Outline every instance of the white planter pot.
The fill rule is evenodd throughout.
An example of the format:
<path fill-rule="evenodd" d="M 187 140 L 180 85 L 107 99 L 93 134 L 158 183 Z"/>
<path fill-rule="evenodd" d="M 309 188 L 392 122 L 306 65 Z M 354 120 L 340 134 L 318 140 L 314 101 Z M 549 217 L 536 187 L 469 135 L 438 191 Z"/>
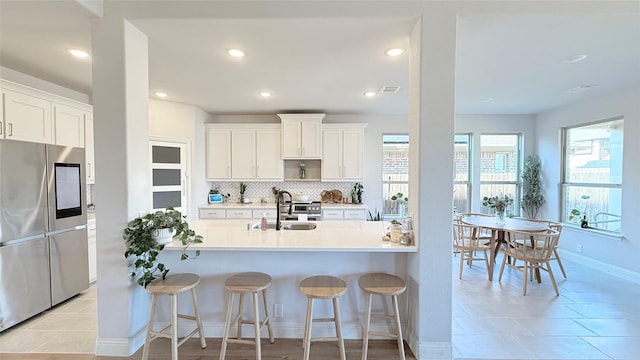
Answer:
<path fill-rule="evenodd" d="M 157 229 L 153 231 L 152 236 L 159 244 L 166 244 L 172 242 L 175 235 L 175 230 L 171 228 L 165 228 L 161 229 Z"/>

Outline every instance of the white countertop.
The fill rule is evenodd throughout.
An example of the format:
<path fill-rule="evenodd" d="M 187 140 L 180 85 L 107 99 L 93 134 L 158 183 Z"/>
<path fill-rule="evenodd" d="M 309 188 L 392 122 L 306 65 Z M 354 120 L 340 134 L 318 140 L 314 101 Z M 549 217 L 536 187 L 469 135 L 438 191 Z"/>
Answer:
<path fill-rule="evenodd" d="M 213 250 L 268 251 L 357 252 L 417 252 L 417 246 L 407 246 L 381 240 L 389 223 L 368 221 L 316 222 L 317 228 L 312 230 L 282 230 L 278 231 L 271 229 L 264 231 L 257 229 L 247 230 L 247 223 L 255 224 L 246 220 L 197 220 L 190 222 L 190 228 L 205 239 L 203 243 L 193 245 L 188 249 Z M 177 250 L 182 248 L 181 243 L 177 239 L 164 248 Z"/>

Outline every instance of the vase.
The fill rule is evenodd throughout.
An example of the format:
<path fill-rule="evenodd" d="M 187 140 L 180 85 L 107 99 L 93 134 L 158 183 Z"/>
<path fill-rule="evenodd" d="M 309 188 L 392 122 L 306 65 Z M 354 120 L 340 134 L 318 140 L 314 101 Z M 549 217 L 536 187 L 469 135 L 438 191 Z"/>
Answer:
<path fill-rule="evenodd" d="M 505 210 L 497 210 L 497 209 L 495 210 L 496 224 L 501 226 L 504 225 L 505 225 Z"/>

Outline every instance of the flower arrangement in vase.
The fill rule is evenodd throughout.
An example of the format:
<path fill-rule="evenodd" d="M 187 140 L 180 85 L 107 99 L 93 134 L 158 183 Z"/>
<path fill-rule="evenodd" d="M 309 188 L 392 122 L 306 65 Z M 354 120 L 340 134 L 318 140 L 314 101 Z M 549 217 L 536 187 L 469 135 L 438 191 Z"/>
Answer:
<path fill-rule="evenodd" d="M 485 206 L 494 209 L 496 215 L 500 221 L 504 221 L 504 217 L 507 206 L 513 204 L 514 199 L 507 194 L 503 196 L 483 197 L 483 206 Z"/>

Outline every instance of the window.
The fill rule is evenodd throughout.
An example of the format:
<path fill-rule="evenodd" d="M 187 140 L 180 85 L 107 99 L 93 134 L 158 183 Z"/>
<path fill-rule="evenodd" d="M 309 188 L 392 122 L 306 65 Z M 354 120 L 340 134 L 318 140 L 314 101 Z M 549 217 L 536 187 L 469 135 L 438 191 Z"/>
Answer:
<path fill-rule="evenodd" d="M 152 198 L 154 210 L 160 210 L 168 207 L 172 207 L 186 215 L 188 210 L 186 188 L 186 145 L 177 143 L 166 142 L 150 141 L 151 159 Z"/>
<path fill-rule="evenodd" d="M 471 164 L 470 159 L 470 134 L 456 134 L 454 137 L 454 173 L 453 196 L 453 208 L 454 212 L 464 213 L 470 211 L 470 192 L 471 188 L 470 175 L 470 168 Z"/>
<path fill-rule="evenodd" d="M 398 215 L 402 216 L 406 214 L 406 203 L 405 198 L 408 198 L 409 180 L 409 138 L 408 134 L 385 134 L 383 137 L 382 191 L 385 202 L 383 211 L 383 215 Z"/>
<path fill-rule="evenodd" d="M 567 128 L 563 130 L 564 152 L 563 164 L 564 168 L 563 191 L 563 221 L 573 223 L 579 223 L 582 218 L 586 219 L 589 227 L 597 229 L 615 232 L 621 232 L 622 170 L 623 146 L 623 119 L 616 119 L 585 126 Z"/>
<path fill-rule="evenodd" d="M 519 188 L 518 184 L 521 162 L 521 136 L 517 134 L 482 134 L 480 140 L 480 148 L 481 152 L 480 165 L 480 194 L 481 198 L 494 196 L 507 195 L 514 198 L 514 203 L 506 209 L 507 215 L 513 215 L 518 216 L 520 212 L 519 203 Z M 483 210 L 489 212 L 488 207 Z"/>

